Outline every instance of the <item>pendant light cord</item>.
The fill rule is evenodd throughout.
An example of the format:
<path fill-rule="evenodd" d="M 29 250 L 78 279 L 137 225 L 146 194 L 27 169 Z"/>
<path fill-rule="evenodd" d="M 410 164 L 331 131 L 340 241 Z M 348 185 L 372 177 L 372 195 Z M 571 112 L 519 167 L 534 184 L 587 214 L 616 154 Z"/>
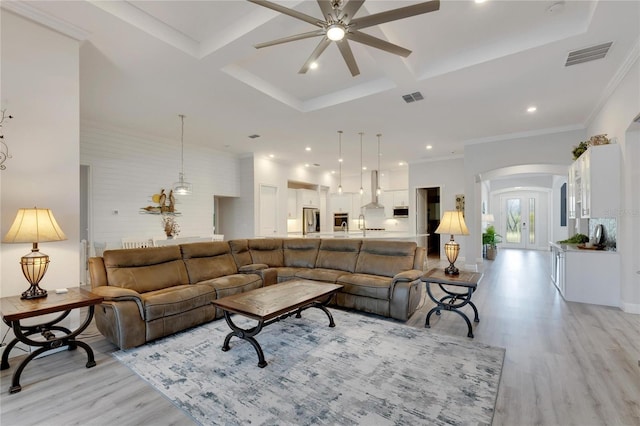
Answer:
<path fill-rule="evenodd" d="M 361 183 L 360 192 L 361 196 L 364 192 L 363 185 L 362 177 L 363 179 L 363 173 L 362 175 L 363 169 L 363 144 L 362 140 L 364 132 L 359 132 L 360 138 L 360 178 Z"/>
<path fill-rule="evenodd" d="M 182 182 L 184 178 L 184 144 L 183 140 L 184 132 L 184 121 L 185 115 L 181 114 L 179 116 L 181 119 L 181 164 L 180 181 Z"/>

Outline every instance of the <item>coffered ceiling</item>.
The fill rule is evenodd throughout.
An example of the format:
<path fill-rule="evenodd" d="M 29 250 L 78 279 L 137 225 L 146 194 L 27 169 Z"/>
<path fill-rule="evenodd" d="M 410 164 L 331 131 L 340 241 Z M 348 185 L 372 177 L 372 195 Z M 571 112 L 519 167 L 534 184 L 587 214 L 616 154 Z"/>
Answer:
<path fill-rule="evenodd" d="M 517 135 L 584 127 L 624 71 L 638 55 L 640 28 L 640 1 L 492 1 L 441 1 L 440 10 L 368 28 L 362 31 L 413 51 L 407 59 L 354 42 L 350 43 L 361 74 L 353 78 L 336 46 L 331 44 L 318 61 L 318 68 L 303 74 L 297 73 L 320 39 L 307 39 L 256 50 L 254 44 L 316 29 L 313 25 L 245 1 L 2 1 L 2 7 L 80 40 L 81 118 L 176 140 L 179 145 L 180 125 L 178 114 L 185 114 L 185 151 L 192 144 L 205 144 L 237 154 L 252 152 L 259 156 L 273 154 L 276 161 L 315 164 L 319 172 L 337 168 L 338 130 L 343 130 L 344 173 L 359 173 L 359 132 L 364 132 L 365 165 L 376 168 L 377 133 L 381 133 L 382 170 L 397 168 L 399 163 L 462 155 L 464 144 Z M 605 58 L 565 68 L 568 52 L 608 42 L 614 42 Z M 357 17 L 385 11 L 419 2 L 367 0 Z M 311 16 L 322 16 L 316 0 L 277 2 Z M 420 92 L 425 99 L 406 104 L 402 95 Z M 526 112 L 531 105 L 538 107 L 535 113 Z"/>

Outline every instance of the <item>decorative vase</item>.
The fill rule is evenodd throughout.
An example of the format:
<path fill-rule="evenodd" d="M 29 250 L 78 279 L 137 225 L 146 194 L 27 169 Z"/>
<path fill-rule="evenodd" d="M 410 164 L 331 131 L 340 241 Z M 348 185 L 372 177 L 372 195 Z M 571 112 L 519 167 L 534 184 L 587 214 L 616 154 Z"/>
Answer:
<path fill-rule="evenodd" d="M 486 251 L 486 258 L 489 260 L 493 260 L 496 258 L 497 254 L 497 247 L 495 247 L 487 246 Z"/>

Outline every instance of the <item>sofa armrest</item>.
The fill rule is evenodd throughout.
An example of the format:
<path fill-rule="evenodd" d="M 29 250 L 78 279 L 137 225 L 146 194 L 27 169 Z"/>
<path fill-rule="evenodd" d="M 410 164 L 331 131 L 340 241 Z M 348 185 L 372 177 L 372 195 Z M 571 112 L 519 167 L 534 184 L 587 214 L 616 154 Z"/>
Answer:
<path fill-rule="evenodd" d="M 238 270 L 241 273 L 258 273 L 255 271 L 259 271 L 270 267 L 266 264 L 250 264 L 239 267 Z"/>
<path fill-rule="evenodd" d="M 144 312 L 142 300 L 139 293 L 134 290 L 112 286 L 99 286 L 92 289 L 91 291 L 95 294 L 103 297 L 105 301 L 113 302 L 126 301 L 134 301 L 138 307 L 141 319 L 144 319 Z"/>
<path fill-rule="evenodd" d="M 414 270 L 409 270 L 401 272 L 397 274 L 393 277 L 393 283 L 400 282 L 409 282 L 414 281 L 418 279 L 422 276 L 423 272 L 419 270 L 413 269 Z"/>

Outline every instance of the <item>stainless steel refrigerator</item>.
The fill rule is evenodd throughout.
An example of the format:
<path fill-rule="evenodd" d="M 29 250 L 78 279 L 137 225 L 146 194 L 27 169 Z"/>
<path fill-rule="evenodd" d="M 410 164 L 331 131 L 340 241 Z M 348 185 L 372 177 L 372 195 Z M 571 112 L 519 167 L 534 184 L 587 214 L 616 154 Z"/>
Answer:
<path fill-rule="evenodd" d="M 316 208 L 303 208 L 303 218 L 302 229 L 303 235 L 311 234 L 320 232 L 320 210 Z"/>

